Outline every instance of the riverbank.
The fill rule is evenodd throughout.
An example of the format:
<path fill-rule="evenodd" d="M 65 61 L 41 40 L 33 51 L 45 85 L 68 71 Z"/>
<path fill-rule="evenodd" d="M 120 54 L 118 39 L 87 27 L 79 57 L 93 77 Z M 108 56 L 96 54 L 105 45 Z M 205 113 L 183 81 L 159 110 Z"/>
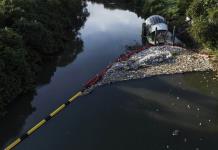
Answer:
<path fill-rule="evenodd" d="M 88 94 L 93 90 L 98 87 L 106 84 L 110 84 L 116 82 L 131 80 L 161 75 L 165 75 L 183 73 L 192 72 L 213 71 L 215 70 L 210 60 L 209 55 L 199 53 L 188 50 L 181 47 L 173 46 L 152 46 L 154 47 L 146 48 L 140 52 L 132 55 L 128 60 L 115 62 L 106 72 L 102 80 L 96 84 L 92 85 L 91 87 L 84 91 L 84 94 Z"/>

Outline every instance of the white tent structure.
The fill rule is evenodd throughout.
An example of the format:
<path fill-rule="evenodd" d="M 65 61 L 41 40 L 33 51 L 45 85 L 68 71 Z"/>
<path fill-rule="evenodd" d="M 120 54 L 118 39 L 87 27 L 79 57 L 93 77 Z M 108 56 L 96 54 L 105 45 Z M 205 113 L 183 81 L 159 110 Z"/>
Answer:
<path fill-rule="evenodd" d="M 158 44 L 162 44 L 165 43 L 167 34 L 168 32 L 168 26 L 165 19 L 161 16 L 157 15 L 153 15 L 146 19 L 145 24 L 144 30 L 146 31 L 146 36 L 149 43 L 154 45 Z"/>
<path fill-rule="evenodd" d="M 157 15 L 153 15 L 146 19 L 145 24 L 146 24 L 147 32 L 151 33 L 156 31 L 157 28 L 157 31 L 168 31 L 168 26 L 165 19 L 161 16 Z"/>
<path fill-rule="evenodd" d="M 147 38 L 148 43 L 153 44 L 151 45 L 168 44 L 182 44 L 182 42 L 170 32 L 169 31 L 166 19 L 163 17 L 159 15 L 153 15 L 149 17 L 148 17 L 143 25 L 143 31 L 142 36 Z M 175 32 L 175 29 L 174 30 Z"/>

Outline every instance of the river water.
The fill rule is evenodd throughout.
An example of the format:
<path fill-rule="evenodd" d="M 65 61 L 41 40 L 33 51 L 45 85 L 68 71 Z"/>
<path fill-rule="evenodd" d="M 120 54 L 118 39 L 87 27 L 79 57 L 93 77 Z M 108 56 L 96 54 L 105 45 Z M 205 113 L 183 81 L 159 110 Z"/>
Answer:
<path fill-rule="evenodd" d="M 218 149 L 218 82 L 215 78 L 215 74 L 211 72 L 205 72 L 203 73 L 192 73 L 155 77 L 139 80 L 117 83 L 112 85 L 99 88 L 89 95 L 80 98 L 74 103 L 29 138 L 16 147 L 17 150 L 46 150 L 50 149 L 55 150 L 66 150 L 70 149 L 83 150 L 87 149 L 94 150 L 109 150 L 113 149 L 124 150 L 140 149 L 153 150 L 162 150 L 166 149 L 181 150 L 213 150 Z M 134 13 L 128 10 L 122 10 L 115 4 L 109 8 L 105 8 L 104 4 L 90 3 L 89 1 L 87 8 L 90 14 L 85 24 L 81 29 L 79 35 L 83 42 L 83 46 L 77 56 L 72 52 L 65 53 L 71 60 L 54 67 L 54 63 L 48 66 L 47 70 L 54 70 L 51 78 L 47 79 L 46 82 L 38 87 L 34 96 L 27 96 L 28 101 L 24 98 L 12 106 L 8 116 L 0 123 L 0 148 L 5 146 L 34 125 L 53 110 L 68 99 L 71 95 L 79 90 L 87 80 L 97 73 L 110 63 L 130 46 L 137 44 L 141 44 L 141 27 L 143 20 Z M 47 78 L 46 69 L 41 78 Z"/>

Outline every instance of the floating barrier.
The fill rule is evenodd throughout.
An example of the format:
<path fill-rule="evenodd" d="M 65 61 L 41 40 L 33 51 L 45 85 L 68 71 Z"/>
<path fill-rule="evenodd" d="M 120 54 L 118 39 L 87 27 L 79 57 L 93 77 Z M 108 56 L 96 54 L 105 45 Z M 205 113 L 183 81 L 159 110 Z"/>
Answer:
<path fill-rule="evenodd" d="M 10 150 L 14 148 L 20 143 L 31 135 L 35 132 L 41 127 L 47 123 L 45 122 L 47 122 L 53 118 L 63 110 L 71 103 L 77 98 L 82 95 L 82 91 L 79 92 L 73 96 L 65 103 L 60 106 L 51 113 L 46 117 L 38 123 L 24 134 L 19 138 L 18 138 L 4 149 L 6 150 Z"/>
<path fill-rule="evenodd" d="M 74 95 L 63 104 L 61 105 L 56 109 L 52 112 L 46 117 L 39 122 L 33 127 L 20 137 L 18 138 L 5 148 L 4 150 L 10 150 L 14 148 L 23 141 L 35 132 L 40 128 L 46 124 L 47 122 L 53 118 L 68 106 L 75 100 L 79 97 L 82 96 L 84 91 L 94 85 L 101 81 L 107 72 L 112 66 L 112 65 L 113 64 L 109 65 L 98 74 L 93 77 L 93 78 L 86 82 L 86 83 L 81 91 L 80 91 Z M 148 45 L 131 51 L 129 51 L 124 54 L 120 55 L 120 57 L 117 57 L 119 58 L 115 60 L 115 62 L 119 62 L 128 60 L 131 56 L 142 51 L 152 46 Z"/>

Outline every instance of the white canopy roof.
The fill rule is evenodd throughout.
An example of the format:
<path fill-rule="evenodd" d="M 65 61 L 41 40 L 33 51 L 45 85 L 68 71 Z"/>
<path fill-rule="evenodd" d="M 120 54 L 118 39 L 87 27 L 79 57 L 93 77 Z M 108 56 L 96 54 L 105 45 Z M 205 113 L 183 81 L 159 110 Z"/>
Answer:
<path fill-rule="evenodd" d="M 155 32 L 156 28 L 157 28 L 158 31 L 162 30 L 166 30 L 167 32 L 168 28 L 168 24 L 167 26 L 166 21 L 164 18 L 164 17 L 157 15 L 153 15 L 146 19 L 145 24 L 146 22 L 146 26 L 148 30 L 150 33 Z"/>
<path fill-rule="evenodd" d="M 149 28 L 149 31 L 150 33 L 155 32 L 155 31 L 157 27 L 157 31 L 163 30 L 164 31 L 168 31 L 168 25 L 164 23 L 161 23 L 153 25 Z"/>
<path fill-rule="evenodd" d="M 151 16 L 148 18 L 147 18 L 145 22 L 147 26 L 151 25 L 149 26 L 154 25 L 160 23 L 165 23 L 166 25 L 166 19 L 165 21 L 164 17 L 157 15 L 153 15 Z"/>

